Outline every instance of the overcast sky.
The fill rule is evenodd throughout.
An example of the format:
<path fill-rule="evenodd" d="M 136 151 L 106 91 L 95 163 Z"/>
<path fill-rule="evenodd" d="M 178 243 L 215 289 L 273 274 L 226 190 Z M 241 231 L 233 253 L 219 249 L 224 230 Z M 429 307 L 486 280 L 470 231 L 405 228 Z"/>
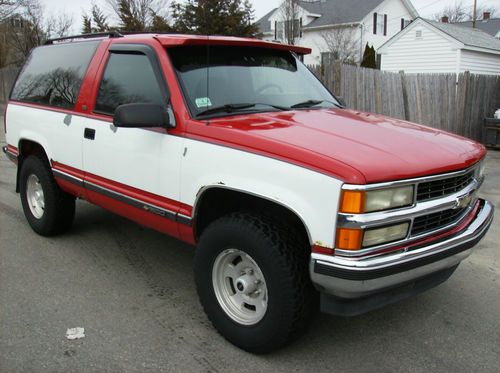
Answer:
<path fill-rule="evenodd" d="M 80 0 L 41 0 L 45 7 L 47 13 L 59 13 L 64 12 L 72 15 L 76 27 L 74 31 L 79 33 L 81 25 L 81 15 L 83 11 L 87 11 L 91 8 L 92 1 Z M 422 17 L 426 17 L 430 16 L 438 12 L 447 5 L 453 4 L 458 0 L 411 0 L 414 6 Z M 255 10 L 256 20 L 258 19 L 277 6 L 283 0 L 251 0 Z M 494 5 L 500 8 L 500 0 L 478 0 L 478 5 Z M 95 0 L 95 3 L 105 8 L 105 0 Z M 463 0 L 464 4 L 470 4 L 471 9 L 473 5 L 473 0 Z"/>

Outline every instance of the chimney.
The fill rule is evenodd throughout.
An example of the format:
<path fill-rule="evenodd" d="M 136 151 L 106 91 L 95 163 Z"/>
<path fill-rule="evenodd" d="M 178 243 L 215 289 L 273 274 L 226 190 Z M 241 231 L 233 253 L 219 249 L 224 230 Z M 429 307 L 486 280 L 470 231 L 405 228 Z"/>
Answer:
<path fill-rule="evenodd" d="M 486 21 L 490 19 L 491 13 L 489 12 L 483 12 L 483 21 Z"/>
<path fill-rule="evenodd" d="M 444 16 L 441 18 L 441 22 L 444 23 L 448 23 L 449 21 L 449 20 L 448 16 Z"/>

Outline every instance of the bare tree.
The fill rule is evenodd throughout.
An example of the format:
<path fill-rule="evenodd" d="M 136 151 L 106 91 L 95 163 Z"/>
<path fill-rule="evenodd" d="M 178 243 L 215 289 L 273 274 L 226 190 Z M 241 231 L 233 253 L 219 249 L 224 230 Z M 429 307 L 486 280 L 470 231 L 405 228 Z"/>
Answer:
<path fill-rule="evenodd" d="M 73 25 L 73 18 L 71 15 L 64 13 L 60 13 L 56 15 L 51 15 L 45 20 L 44 29 L 45 27 L 44 33 L 47 38 L 54 38 L 67 36 Z"/>
<path fill-rule="evenodd" d="M 9 0 L 0 0 L 0 23 L 4 22 L 6 20 L 16 13 L 17 10 L 23 5 L 23 1 Z"/>
<path fill-rule="evenodd" d="M 344 63 L 354 64 L 359 53 L 358 41 L 355 36 L 355 32 L 352 27 L 344 27 L 340 26 L 322 32 L 321 36 L 327 48 L 327 52 L 329 53 L 329 60 L 334 61 L 340 61 Z"/>
<path fill-rule="evenodd" d="M 299 0 L 285 0 L 282 4 L 279 9 L 279 20 L 276 26 L 277 27 L 276 34 L 278 40 L 281 40 L 290 45 L 296 45 L 296 39 L 300 36 L 301 30 L 300 11 Z"/>
<path fill-rule="evenodd" d="M 18 7 L 15 14 L 16 18 L 21 22 L 8 23 L 8 27 L 6 31 L 6 38 L 12 58 L 12 63 L 19 64 L 23 62 L 28 56 L 32 48 L 42 44 L 47 38 L 65 36 L 69 31 L 72 25 L 72 18 L 65 14 L 60 14 L 56 16 L 46 17 L 40 0 L 25 0 L 22 7 Z"/>
<path fill-rule="evenodd" d="M 473 6 L 469 5 L 464 5 L 463 1 L 461 1 L 454 4 L 445 7 L 439 12 L 434 14 L 433 19 L 439 22 L 443 16 L 448 17 L 448 23 L 454 23 L 474 20 L 474 13 Z M 498 8 L 494 6 L 490 6 L 482 4 L 477 7 L 476 16 L 476 20 L 481 19 L 484 12 L 489 12 L 491 17 L 495 17 L 498 12 Z"/>

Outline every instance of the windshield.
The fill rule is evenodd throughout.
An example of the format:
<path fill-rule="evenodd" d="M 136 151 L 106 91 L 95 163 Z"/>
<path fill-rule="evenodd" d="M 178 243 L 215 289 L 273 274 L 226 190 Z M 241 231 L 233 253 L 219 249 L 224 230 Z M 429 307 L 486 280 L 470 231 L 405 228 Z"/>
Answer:
<path fill-rule="evenodd" d="M 237 113 L 284 110 L 292 108 L 320 108 L 341 106 L 329 92 L 297 58 L 289 52 L 263 48 L 226 46 L 189 46 L 169 49 L 170 58 L 177 72 L 184 95 L 193 116 L 218 116 Z"/>

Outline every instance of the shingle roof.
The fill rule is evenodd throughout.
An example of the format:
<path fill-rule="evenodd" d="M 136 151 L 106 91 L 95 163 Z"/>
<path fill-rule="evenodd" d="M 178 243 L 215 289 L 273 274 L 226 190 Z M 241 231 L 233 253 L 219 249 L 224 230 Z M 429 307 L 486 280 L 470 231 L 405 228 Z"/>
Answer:
<path fill-rule="evenodd" d="M 274 8 L 264 16 L 255 23 L 259 26 L 259 28 L 260 32 L 264 33 L 266 32 L 270 32 L 271 30 L 271 25 L 269 21 L 269 19 L 272 15 L 277 9 L 278 8 Z"/>
<path fill-rule="evenodd" d="M 500 18 L 493 18 L 485 21 L 481 20 L 476 21 L 476 28 L 477 28 L 493 36 L 497 35 L 498 32 L 500 32 Z M 462 22 L 454 23 L 454 24 L 458 25 L 472 28 L 473 22 L 471 21 L 464 21 L 466 22 Z"/>
<path fill-rule="evenodd" d="M 336 24 L 359 22 L 371 11 L 385 0 L 318 0 L 316 1 L 299 1 L 299 5 L 310 13 L 321 15 L 321 16 L 304 27 L 304 29 L 312 27 Z M 267 32 L 271 31 L 271 27 L 269 19 L 277 9 L 276 7 L 256 22 L 259 26 L 261 32 Z"/>
<path fill-rule="evenodd" d="M 454 38 L 467 46 L 469 46 L 490 49 L 500 51 L 500 40 L 499 40 L 485 32 L 478 29 L 474 29 L 470 27 L 466 27 L 461 25 L 437 22 L 428 20 L 424 20 L 434 26 L 443 32 Z"/>
<path fill-rule="evenodd" d="M 359 22 L 371 11 L 385 0 L 351 0 L 347 1 L 343 0 L 326 0 L 312 2 L 304 1 L 300 1 L 300 6 L 307 10 L 309 13 L 321 14 L 321 17 L 308 24 L 304 28 L 336 24 Z"/>

